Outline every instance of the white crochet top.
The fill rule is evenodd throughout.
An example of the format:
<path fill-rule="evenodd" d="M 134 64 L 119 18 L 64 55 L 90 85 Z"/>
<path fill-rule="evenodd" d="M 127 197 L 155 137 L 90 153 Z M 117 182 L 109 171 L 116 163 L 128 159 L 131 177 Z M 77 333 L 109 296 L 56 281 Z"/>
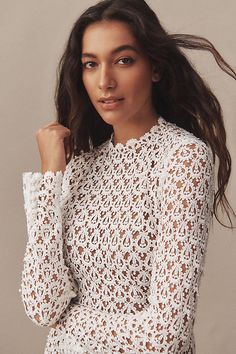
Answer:
<path fill-rule="evenodd" d="M 113 144 L 113 135 L 101 145 L 72 158 L 67 165 L 65 172 L 23 172 L 24 209 L 26 214 L 28 238 L 24 259 L 20 291 L 26 314 L 38 326 L 55 326 L 49 330 L 44 354 L 73 353 L 95 353 L 100 354 L 123 353 L 128 354 L 147 353 L 186 354 L 195 353 L 196 348 L 193 330 L 201 276 L 203 271 L 209 232 L 213 214 L 214 182 L 214 167 L 211 149 L 203 141 L 183 129 L 159 116 L 158 123 L 138 139 L 131 139 L 124 143 Z"/>

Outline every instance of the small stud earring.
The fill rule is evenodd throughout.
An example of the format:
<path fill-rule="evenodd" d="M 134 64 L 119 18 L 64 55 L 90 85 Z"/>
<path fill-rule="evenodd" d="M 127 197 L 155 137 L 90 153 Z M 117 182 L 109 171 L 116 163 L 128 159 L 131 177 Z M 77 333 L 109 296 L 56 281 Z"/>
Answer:
<path fill-rule="evenodd" d="M 153 76 L 152 81 L 156 82 L 159 81 L 159 74 L 158 73 L 154 73 Z"/>

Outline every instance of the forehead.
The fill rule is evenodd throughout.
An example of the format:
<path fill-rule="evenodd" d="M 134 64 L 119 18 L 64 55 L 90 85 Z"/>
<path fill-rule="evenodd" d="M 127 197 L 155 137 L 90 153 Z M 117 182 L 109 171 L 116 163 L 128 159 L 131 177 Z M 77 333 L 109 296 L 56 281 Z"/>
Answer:
<path fill-rule="evenodd" d="M 137 41 L 131 30 L 127 24 L 123 22 L 119 21 L 107 21 L 103 20 L 103 21 L 93 23 L 86 28 L 83 35 L 82 42 L 82 51 L 95 52 L 99 52 L 108 50 L 120 45 L 124 44 L 124 43 L 132 45 L 139 49 L 139 46 Z"/>

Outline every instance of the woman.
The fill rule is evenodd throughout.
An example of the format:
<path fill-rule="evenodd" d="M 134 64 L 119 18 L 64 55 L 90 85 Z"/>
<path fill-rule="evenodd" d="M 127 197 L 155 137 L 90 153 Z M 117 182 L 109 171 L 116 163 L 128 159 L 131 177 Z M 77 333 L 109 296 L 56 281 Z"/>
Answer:
<path fill-rule="evenodd" d="M 59 74 L 56 94 L 57 120 L 39 129 L 36 135 L 42 163 L 40 172 L 24 172 L 23 177 L 25 207 L 29 239 L 27 244 L 21 285 L 22 299 L 27 315 L 37 325 L 51 327 L 44 353 L 196 353 L 193 329 L 201 276 L 204 266 L 209 231 L 214 213 L 218 221 L 216 210 L 219 203 L 224 207 L 230 220 L 228 208 L 233 212 L 224 193 L 231 171 L 231 158 L 226 146 L 226 136 L 219 102 L 187 59 L 179 47 L 208 50 L 212 52 L 221 68 L 235 79 L 236 75 L 208 40 L 196 36 L 167 34 L 154 13 L 143 0 L 104 0 L 87 9 L 75 23 L 59 66 Z M 218 189 L 215 194 L 214 179 L 215 154 L 219 158 Z"/>

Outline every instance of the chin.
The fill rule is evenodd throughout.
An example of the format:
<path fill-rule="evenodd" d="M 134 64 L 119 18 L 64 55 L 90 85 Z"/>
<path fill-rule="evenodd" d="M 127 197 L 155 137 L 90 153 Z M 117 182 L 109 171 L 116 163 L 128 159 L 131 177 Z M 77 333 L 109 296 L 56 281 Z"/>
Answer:
<path fill-rule="evenodd" d="M 124 114 L 119 114 L 121 113 L 110 111 L 106 111 L 108 112 L 101 112 L 103 113 L 98 112 L 101 117 L 106 123 L 111 124 L 116 122 L 116 123 L 121 121 L 124 116 Z"/>

